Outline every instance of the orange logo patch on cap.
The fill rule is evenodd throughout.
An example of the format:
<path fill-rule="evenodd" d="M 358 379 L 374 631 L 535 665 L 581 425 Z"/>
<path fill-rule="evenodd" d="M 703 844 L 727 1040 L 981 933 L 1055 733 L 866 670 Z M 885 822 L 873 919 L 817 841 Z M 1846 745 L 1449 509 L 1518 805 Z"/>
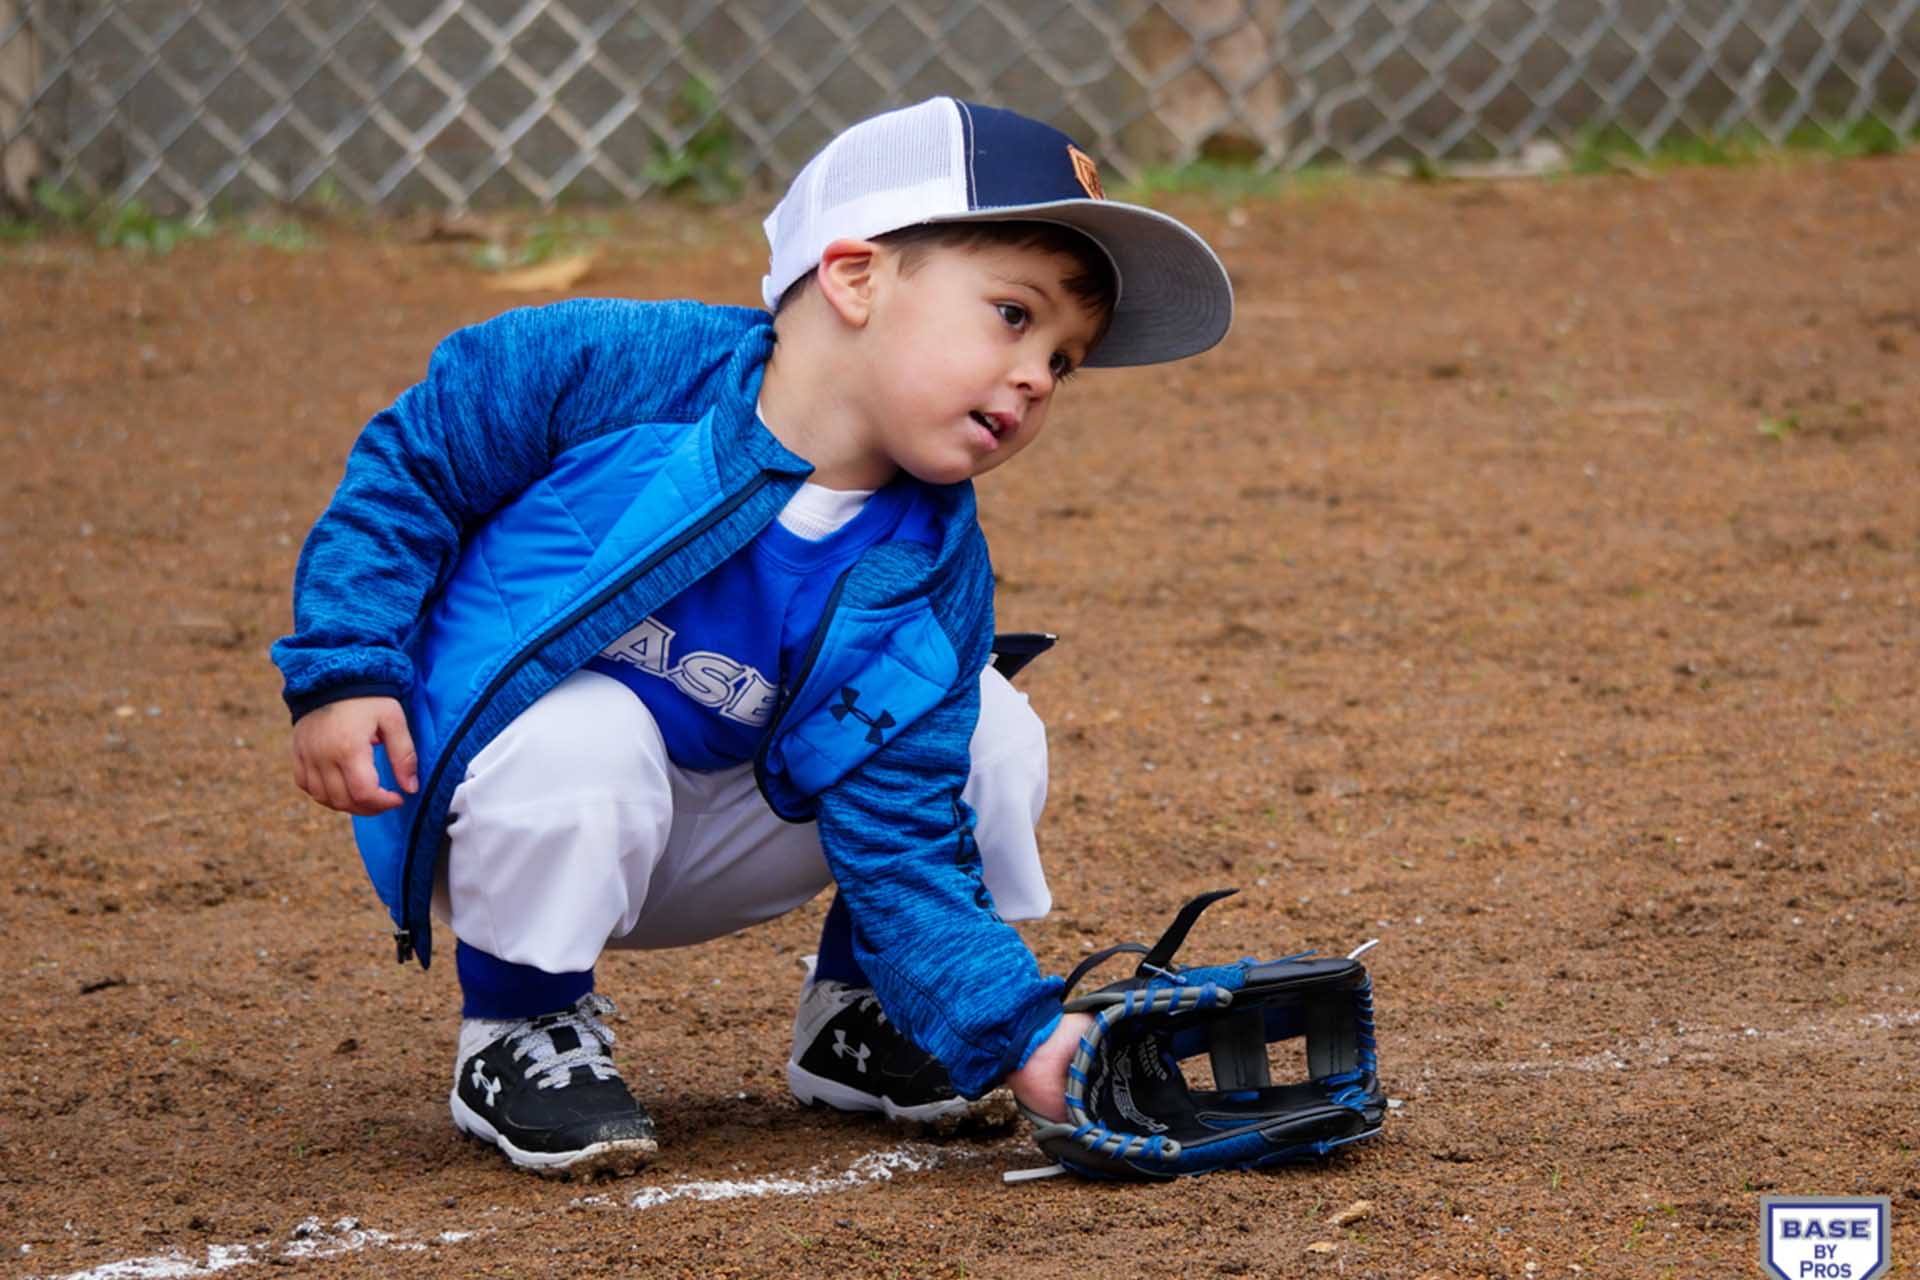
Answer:
<path fill-rule="evenodd" d="M 1105 199 L 1096 164 L 1091 157 L 1070 144 L 1067 148 L 1077 180 L 1090 197 L 1097 199 Z"/>

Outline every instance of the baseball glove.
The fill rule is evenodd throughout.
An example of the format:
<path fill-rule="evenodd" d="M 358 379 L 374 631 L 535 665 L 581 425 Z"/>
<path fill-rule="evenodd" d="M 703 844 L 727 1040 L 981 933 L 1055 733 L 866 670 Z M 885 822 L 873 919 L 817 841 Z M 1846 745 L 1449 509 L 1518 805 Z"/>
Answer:
<path fill-rule="evenodd" d="M 1095 1016 L 1069 1067 L 1066 1091 L 1067 1123 L 1053 1123 L 1028 1111 L 1039 1147 L 1066 1169 L 1090 1178 L 1159 1179 L 1325 1156 L 1335 1148 L 1379 1132 L 1387 1105 L 1377 1077 L 1371 981 L 1358 959 L 1313 959 L 1310 952 L 1266 962 L 1246 961 L 1194 968 L 1173 965 L 1173 957 L 1202 910 L 1235 890 L 1223 890 L 1191 900 L 1152 949 L 1125 943 L 1088 957 L 1067 980 L 1068 996 L 1092 968 L 1123 951 L 1145 953 L 1133 976 L 1067 1002 L 1066 1008 Z M 1306 1079 L 1274 1084 L 1267 1046 L 1298 1037 L 1305 1040 Z M 1180 1063 L 1203 1054 L 1210 1058 L 1213 1088 L 1193 1088 Z"/>

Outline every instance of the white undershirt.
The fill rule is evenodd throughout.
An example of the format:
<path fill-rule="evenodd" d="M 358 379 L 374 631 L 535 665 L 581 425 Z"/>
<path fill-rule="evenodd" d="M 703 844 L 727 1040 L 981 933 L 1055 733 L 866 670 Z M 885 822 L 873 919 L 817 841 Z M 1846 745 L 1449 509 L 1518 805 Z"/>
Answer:
<path fill-rule="evenodd" d="M 840 529 L 855 517 L 875 490 L 837 490 L 806 481 L 779 514 L 778 521 L 782 527 L 802 538 L 812 541 L 823 539 Z"/>

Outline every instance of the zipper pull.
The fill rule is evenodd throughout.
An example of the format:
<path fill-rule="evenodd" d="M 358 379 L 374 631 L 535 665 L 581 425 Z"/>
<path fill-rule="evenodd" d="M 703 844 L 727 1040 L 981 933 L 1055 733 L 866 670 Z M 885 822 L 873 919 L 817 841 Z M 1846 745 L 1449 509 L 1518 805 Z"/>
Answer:
<path fill-rule="evenodd" d="M 414 946 L 411 931 L 403 929 L 395 932 L 394 937 L 396 945 L 396 963 L 405 964 L 410 960 L 414 953 Z"/>

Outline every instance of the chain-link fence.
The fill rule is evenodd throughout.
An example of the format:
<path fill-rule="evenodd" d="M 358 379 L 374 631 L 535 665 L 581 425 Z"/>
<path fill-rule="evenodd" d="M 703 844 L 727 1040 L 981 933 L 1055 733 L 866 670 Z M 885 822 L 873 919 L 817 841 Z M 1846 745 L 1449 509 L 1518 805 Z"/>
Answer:
<path fill-rule="evenodd" d="M 1807 128 L 1847 133 L 1866 123 L 1904 138 L 1920 123 L 1920 0 L 931 0 L 877 5 L 860 0 L 0 0 L 0 193 L 23 204 L 30 182 L 174 212 L 323 196 L 386 206 L 618 200 L 669 187 L 722 195 L 788 178 L 837 129 L 876 110 L 944 92 L 1012 107 L 1054 122 L 1089 145 L 1122 177 L 1223 153 L 1265 168 L 1402 157 L 1441 164 L 1517 157 L 1542 139 L 1572 146 L 1600 132 L 1650 149 L 1679 133 L 1713 138 L 1744 131 L 1777 143 Z"/>

